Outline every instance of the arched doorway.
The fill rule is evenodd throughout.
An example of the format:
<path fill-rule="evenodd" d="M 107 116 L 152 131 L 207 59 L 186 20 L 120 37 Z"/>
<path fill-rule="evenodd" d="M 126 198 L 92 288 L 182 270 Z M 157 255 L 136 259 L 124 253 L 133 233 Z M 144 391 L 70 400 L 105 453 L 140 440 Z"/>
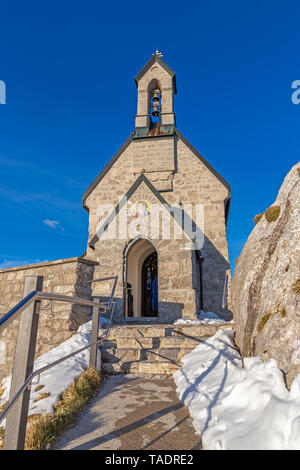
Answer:
<path fill-rule="evenodd" d="M 125 278 L 126 291 L 125 308 L 127 317 L 158 317 L 158 254 L 153 244 L 148 240 L 144 238 L 139 238 L 128 247 L 125 253 Z"/>

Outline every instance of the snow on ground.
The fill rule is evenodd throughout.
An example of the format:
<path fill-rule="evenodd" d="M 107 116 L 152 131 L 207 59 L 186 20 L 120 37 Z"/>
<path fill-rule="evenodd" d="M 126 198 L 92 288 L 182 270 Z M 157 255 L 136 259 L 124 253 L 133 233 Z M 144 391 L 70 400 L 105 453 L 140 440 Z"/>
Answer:
<path fill-rule="evenodd" d="M 197 320 L 189 319 L 180 319 L 176 320 L 175 325 L 197 325 L 208 324 L 221 325 L 233 323 L 233 320 L 227 321 L 223 319 L 213 312 L 208 312 L 200 311 L 199 315 Z"/>
<path fill-rule="evenodd" d="M 239 352 L 235 346 L 233 339 L 234 331 L 231 329 L 219 330 L 215 335 L 199 345 L 182 359 L 183 365 L 174 375 L 178 395 L 188 408 L 193 419 L 196 431 L 202 434 L 204 449 L 226 449 L 230 450 L 245 449 L 291 450 L 300 449 L 300 374 L 294 379 L 290 391 L 286 388 L 282 372 L 277 368 L 277 363 L 273 358 L 264 363 L 259 357 L 244 358 L 244 366 Z"/>
<path fill-rule="evenodd" d="M 51 368 L 44 372 L 40 375 L 40 379 L 37 384 L 38 377 L 34 377 L 31 393 L 29 415 L 36 414 L 53 412 L 53 406 L 59 399 L 63 391 L 87 368 L 89 362 L 90 348 Z M 83 347 L 87 346 L 90 342 L 91 321 L 79 327 L 78 332 L 69 339 L 40 357 L 35 361 L 34 370 L 37 370 Z M 9 399 L 9 395 L 11 383 L 11 376 L 3 380 L 1 386 L 4 392 L 0 399 L 0 407 Z M 106 326 L 110 322 L 101 316 L 99 326 Z M 48 393 L 50 396 L 41 400 L 35 401 L 42 393 Z M 6 420 L 3 420 L 0 426 L 4 427 Z M 35 389 L 41 385 L 45 386 L 39 390 Z"/>

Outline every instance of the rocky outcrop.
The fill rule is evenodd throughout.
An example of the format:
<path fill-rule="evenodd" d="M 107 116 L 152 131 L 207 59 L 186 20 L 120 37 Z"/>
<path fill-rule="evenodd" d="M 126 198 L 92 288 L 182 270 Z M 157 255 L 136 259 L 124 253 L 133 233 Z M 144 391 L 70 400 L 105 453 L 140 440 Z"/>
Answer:
<path fill-rule="evenodd" d="M 300 219 L 300 162 L 291 169 L 281 187 L 275 202 L 261 217 L 256 217 L 256 225 L 249 237 L 238 259 L 231 286 L 231 302 L 234 314 L 236 337 L 236 342 L 244 356 L 258 355 L 264 360 L 275 358 L 278 362 L 279 367 L 285 372 L 288 386 L 296 374 L 300 373 Z"/>

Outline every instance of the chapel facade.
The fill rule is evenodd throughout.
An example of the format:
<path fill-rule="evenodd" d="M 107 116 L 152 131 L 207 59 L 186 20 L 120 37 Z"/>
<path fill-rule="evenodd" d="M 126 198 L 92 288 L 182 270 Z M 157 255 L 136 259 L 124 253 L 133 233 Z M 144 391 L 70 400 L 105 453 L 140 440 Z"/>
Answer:
<path fill-rule="evenodd" d="M 226 231 L 230 204 L 230 186 L 224 179 L 185 138 L 177 128 L 174 110 L 174 97 L 177 92 L 175 72 L 163 61 L 160 53 L 155 53 L 135 77 L 137 89 L 137 113 L 133 132 L 119 150 L 83 194 L 83 207 L 89 212 L 89 234 L 86 257 L 100 263 L 95 269 L 94 278 L 118 275 L 118 282 L 115 294 L 116 309 L 114 317 L 116 322 L 142 321 L 151 320 L 164 323 L 172 323 L 178 319 L 196 319 L 200 310 L 211 311 L 221 315 L 228 312 L 224 294 L 225 281 L 230 272 Z M 93 294 L 106 297 L 112 286 L 94 283 Z"/>

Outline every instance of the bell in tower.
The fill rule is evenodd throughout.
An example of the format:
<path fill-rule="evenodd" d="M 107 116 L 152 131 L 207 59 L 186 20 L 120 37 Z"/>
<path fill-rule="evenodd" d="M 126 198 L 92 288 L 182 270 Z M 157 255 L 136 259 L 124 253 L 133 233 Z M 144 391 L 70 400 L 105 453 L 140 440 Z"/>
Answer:
<path fill-rule="evenodd" d="M 152 116 L 157 117 L 160 115 L 160 91 L 159 89 L 155 89 L 152 94 L 152 108 L 153 108 L 152 112 Z"/>

